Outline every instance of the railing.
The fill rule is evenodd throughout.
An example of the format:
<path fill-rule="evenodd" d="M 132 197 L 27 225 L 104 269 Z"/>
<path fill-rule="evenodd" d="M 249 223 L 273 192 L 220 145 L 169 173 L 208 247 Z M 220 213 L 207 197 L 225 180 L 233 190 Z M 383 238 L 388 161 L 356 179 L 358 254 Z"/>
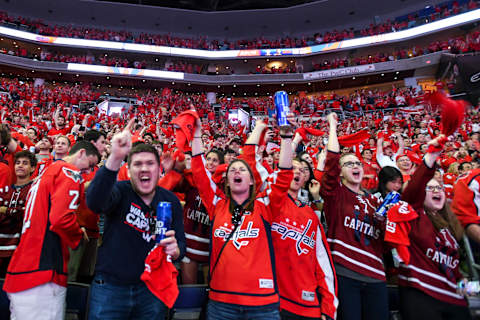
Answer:
<path fill-rule="evenodd" d="M 30 59 L 13 56 L 6 54 L 0 54 L 0 64 L 20 67 L 26 69 L 41 71 L 67 72 L 72 73 L 92 75 L 108 75 L 119 77 L 160 80 L 171 80 L 190 83 L 217 85 L 250 84 L 273 83 L 277 84 L 282 83 L 303 83 L 324 80 L 336 79 L 354 76 L 361 76 L 399 71 L 411 70 L 432 67 L 440 62 L 440 58 L 444 51 L 434 53 L 412 58 L 395 61 L 384 62 L 361 66 L 304 73 L 282 74 L 209 75 L 189 74 L 181 72 L 173 72 L 157 70 L 111 67 L 95 65 L 38 61 Z M 431 71 L 433 76 L 434 70 Z"/>
<path fill-rule="evenodd" d="M 480 265 L 476 263 L 474 257 L 472 249 L 468 237 L 464 234 L 463 238 L 465 249 L 467 256 L 467 260 L 471 275 L 473 280 L 480 280 L 479 276 L 480 266 Z"/>

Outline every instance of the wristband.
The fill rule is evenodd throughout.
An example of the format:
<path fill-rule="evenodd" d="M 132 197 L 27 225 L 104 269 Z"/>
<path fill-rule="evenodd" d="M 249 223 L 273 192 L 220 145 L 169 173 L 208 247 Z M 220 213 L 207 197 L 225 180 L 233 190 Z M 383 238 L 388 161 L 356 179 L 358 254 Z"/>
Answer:
<path fill-rule="evenodd" d="M 194 136 L 194 138 L 201 138 L 201 136 Z"/>
<path fill-rule="evenodd" d="M 310 202 L 314 204 L 321 203 L 324 201 L 321 199 L 317 199 L 319 200 L 314 200 Z"/>
<path fill-rule="evenodd" d="M 283 139 L 292 139 L 293 137 L 293 135 L 281 135 L 279 136 Z"/>

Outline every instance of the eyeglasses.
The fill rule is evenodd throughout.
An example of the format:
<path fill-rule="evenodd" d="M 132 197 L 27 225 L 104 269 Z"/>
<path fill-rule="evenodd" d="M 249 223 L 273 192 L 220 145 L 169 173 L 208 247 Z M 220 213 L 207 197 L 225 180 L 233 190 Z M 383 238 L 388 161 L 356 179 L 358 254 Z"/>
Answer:
<path fill-rule="evenodd" d="M 239 205 L 238 205 L 234 207 L 232 215 L 232 223 L 234 226 L 238 226 L 240 224 L 244 211 L 243 207 Z"/>
<path fill-rule="evenodd" d="M 440 192 L 444 191 L 444 187 L 439 185 L 437 186 L 426 186 L 426 191 L 435 192 Z"/>
<path fill-rule="evenodd" d="M 342 164 L 343 167 L 353 168 L 354 166 L 363 167 L 363 166 L 362 162 L 358 161 L 348 161 Z"/>

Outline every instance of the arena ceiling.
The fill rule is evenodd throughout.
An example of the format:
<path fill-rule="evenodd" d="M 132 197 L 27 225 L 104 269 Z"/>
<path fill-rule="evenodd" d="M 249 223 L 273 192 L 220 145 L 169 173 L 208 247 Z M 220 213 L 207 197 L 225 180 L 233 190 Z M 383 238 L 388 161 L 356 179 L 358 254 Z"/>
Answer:
<path fill-rule="evenodd" d="M 327 6 L 336 8 L 342 11 L 349 8 L 353 9 L 358 8 L 377 10 L 380 8 L 390 10 L 397 10 L 403 6 L 405 2 L 410 2 L 434 4 L 435 0 L 429 1 L 401 0 L 378 1 L 374 0 L 367 1 L 355 0 L 161 0 L 95 0 L 93 1 L 142 5 L 169 8 L 173 8 L 200 11 L 223 11 L 246 10 L 268 9 L 289 8 L 310 3 L 328 3 Z"/>
<path fill-rule="evenodd" d="M 385 21 L 423 8 L 428 5 L 439 4 L 441 0 L 320 0 L 316 1 L 308 0 L 111 0 L 107 1 L 101 0 L 3 0 L 1 9 L 15 15 L 38 18 L 51 23 L 95 26 L 134 30 L 151 33 L 203 36 L 207 35 L 214 38 L 247 39 L 257 36 L 276 37 L 302 34 L 312 34 L 317 31 L 350 28 L 361 28 L 377 21 Z"/>
<path fill-rule="evenodd" d="M 278 8 L 286 8 L 312 2 L 325 2 L 329 0 L 247 0 L 166 0 L 162 1 L 154 0 L 95 0 L 98 1 L 102 1 L 154 6 L 174 8 L 201 11 L 219 11 L 244 10 Z"/>

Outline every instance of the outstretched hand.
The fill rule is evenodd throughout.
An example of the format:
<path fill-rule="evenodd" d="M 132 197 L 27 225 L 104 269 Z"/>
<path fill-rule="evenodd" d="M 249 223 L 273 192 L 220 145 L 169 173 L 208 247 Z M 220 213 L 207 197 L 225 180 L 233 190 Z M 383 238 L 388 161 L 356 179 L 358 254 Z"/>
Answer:
<path fill-rule="evenodd" d="M 331 112 L 327 117 L 327 121 L 329 125 L 331 128 L 333 127 L 337 128 L 336 127 L 338 123 L 338 116 L 335 112 Z"/>
<path fill-rule="evenodd" d="M 134 123 L 134 119 L 132 118 L 127 125 L 123 131 L 117 134 L 112 138 L 111 147 L 111 152 L 109 157 L 107 160 L 106 167 L 111 170 L 115 171 L 119 170 L 122 162 L 129 153 L 132 147 L 131 136 L 130 130 Z"/>
<path fill-rule="evenodd" d="M 280 135 L 292 135 L 292 137 L 295 130 L 295 129 L 298 125 L 297 121 L 296 120 L 294 114 L 290 113 L 287 116 L 287 120 L 289 125 L 280 128 Z"/>
<path fill-rule="evenodd" d="M 309 191 L 314 199 L 315 200 L 319 200 L 320 198 L 320 184 L 317 180 L 313 179 L 312 179 L 309 185 Z"/>

